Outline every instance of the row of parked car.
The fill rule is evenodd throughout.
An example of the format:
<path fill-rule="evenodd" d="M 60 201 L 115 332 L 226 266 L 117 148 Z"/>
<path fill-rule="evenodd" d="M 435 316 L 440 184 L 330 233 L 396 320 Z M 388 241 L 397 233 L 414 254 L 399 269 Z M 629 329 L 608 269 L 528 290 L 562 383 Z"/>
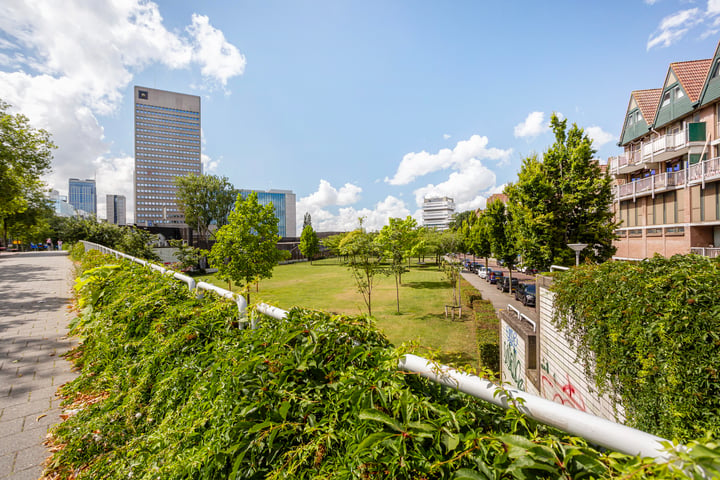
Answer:
<path fill-rule="evenodd" d="M 535 283 L 525 282 L 519 282 L 517 278 L 511 278 L 508 276 L 504 276 L 503 272 L 499 270 L 494 270 L 483 265 L 478 265 L 475 270 L 479 277 L 484 279 L 491 284 L 495 284 L 499 290 L 509 293 L 514 293 L 515 299 L 522 302 L 526 306 L 535 306 L 536 300 L 536 287 Z"/>

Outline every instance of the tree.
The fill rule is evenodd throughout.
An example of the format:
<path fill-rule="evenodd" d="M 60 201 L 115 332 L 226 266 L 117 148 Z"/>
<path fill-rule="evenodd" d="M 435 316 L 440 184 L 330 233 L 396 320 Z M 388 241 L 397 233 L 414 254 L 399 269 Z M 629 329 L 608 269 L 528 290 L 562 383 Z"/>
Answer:
<path fill-rule="evenodd" d="M 303 231 L 305 227 L 312 224 L 311 221 L 311 216 L 309 212 L 307 212 L 304 214 L 303 227 Z"/>
<path fill-rule="evenodd" d="M 319 242 L 318 237 L 311 224 L 307 223 L 304 227 L 301 235 L 299 248 L 302 254 L 312 262 L 313 258 L 319 253 Z"/>
<path fill-rule="evenodd" d="M 504 202 L 500 200 L 496 200 L 487 205 L 485 213 L 488 223 L 488 231 L 490 238 L 491 249 L 495 258 L 502 261 L 508 267 L 509 271 L 510 285 L 512 285 L 512 270 L 516 262 L 518 254 L 513 233 L 512 218 L 508 211 Z"/>
<path fill-rule="evenodd" d="M 3 230 L 3 244 L 7 244 L 7 233 L 8 225 L 7 221 L 11 216 L 23 213 L 32 206 L 33 199 L 43 190 L 44 184 L 39 178 L 51 170 L 52 150 L 55 146 L 50 139 L 50 134 L 44 130 L 37 130 L 31 126 L 28 118 L 21 114 L 12 114 L 8 112 L 10 106 L 0 99 L 0 220 Z"/>
<path fill-rule="evenodd" d="M 329 236 L 320 241 L 321 245 L 329 251 L 331 255 L 339 256 L 341 255 L 340 248 L 340 244 L 346 235 L 347 234 L 343 233 Z"/>
<path fill-rule="evenodd" d="M 383 253 L 377 242 L 375 242 L 375 235 L 364 231 L 360 228 L 345 235 L 339 245 L 339 249 L 342 254 L 347 256 L 346 264 L 352 273 L 358 290 L 361 294 L 368 310 L 368 315 L 372 315 L 372 294 L 375 282 L 378 275 L 387 275 L 387 270 L 383 264 Z"/>
<path fill-rule="evenodd" d="M 448 228 L 452 230 L 456 231 L 462 227 L 463 223 L 471 219 L 476 216 L 476 212 L 473 210 L 467 210 L 469 211 L 458 212 L 453 215 Z"/>
<path fill-rule="evenodd" d="M 256 280 L 271 277 L 274 266 L 278 263 L 281 255 L 276 243 L 280 240 L 278 233 L 278 221 L 272 204 L 263 206 L 258 203 L 257 193 L 253 192 L 245 200 L 238 194 L 233 211 L 229 214 L 228 223 L 219 229 L 215 235 L 217 240 L 210 253 L 210 263 L 219 270 L 217 276 L 245 289 L 247 302 L 250 303 L 249 286 Z"/>
<path fill-rule="evenodd" d="M 397 313 L 400 314 L 399 287 L 402 282 L 402 274 L 409 270 L 404 265 L 405 256 L 411 251 L 416 233 L 417 222 L 412 217 L 408 216 L 405 220 L 398 218 L 390 218 L 388 224 L 383 227 L 376 238 L 376 242 L 383 252 L 384 257 L 389 258 L 391 262 L 390 270 L 395 277 Z"/>
<path fill-rule="evenodd" d="M 175 178 L 175 183 L 178 188 L 177 197 L 178 206 L 183 212 L 187 224 L 196 229 L 200 238 L 200 246 L 207 248 L 211 234 L 210 225 L 214 222 L 218 229 L 227 224 L 229 215 L 239 192 L 233 186 L 226 177 L 220 177 L 212 175 L 190 175 Z"/>
<path fill-rule="evenodd" d="M 545 152 L 541 162 L 535 154 L 525 159 L 516 184 L 508 186 L 506 190 L 509 200 L 509 208 L 515 223 L 519 247 L 524 259 L 538 267 L 546 267 L 553 263 L 574 264 L 574 253 L 566 246 L 570 243 L 587 243 L 590 247 L 584 255 L 598 261 L 603 261 L 611 257 L 615 250 L 612 244 L 618 224 L 614 222 L 610 207 L 612 203 L 611 178 L 604 172 L 593 158 L 592 140 L 575 123 L 568 131 L 567 120 L 560 120 L 554 113 L 551 118 L 551 126 L 555 135 L 555 143 Z"/>
<path fill-rule="evenodd" d="M 488 267 L 488 258 L 492 253 L 492 246 L 490 240 L 489 224 L 488 219 L 483 212 L 470 227 L 469 240 L 468 239 L 472 254 L 484 258 L 485 266 Z"/>

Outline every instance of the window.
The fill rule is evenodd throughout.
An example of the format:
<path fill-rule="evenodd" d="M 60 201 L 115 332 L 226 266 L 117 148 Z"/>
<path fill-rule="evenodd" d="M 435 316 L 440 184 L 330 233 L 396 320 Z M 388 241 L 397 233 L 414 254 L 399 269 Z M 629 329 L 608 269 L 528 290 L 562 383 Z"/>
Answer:
<path fill-rule="evenodd" d="M 671 97 L 671 91 L 666 91 L 663 96 L 662 105 L 663 107 L 669 105 Z"/>
<path fill-rule="evenodd" d="M 720 61 L 719 61 L 715 63 L 715 64 L 712 71 L 711 78 L 715 78 L 720 77 Z"/>
<path fill-rule="evenodd" d="M 138 92 L 138 98 L 143 99 L 148 99 L 148 91 L 140 90 Z"/>
<path fill-rule="evenodd" d="M 679 99 L 685 96 L 685 95 L 681 87 L 680 86 L 676 86 L 674 90 L 675 94 L 675 99 Z"/>

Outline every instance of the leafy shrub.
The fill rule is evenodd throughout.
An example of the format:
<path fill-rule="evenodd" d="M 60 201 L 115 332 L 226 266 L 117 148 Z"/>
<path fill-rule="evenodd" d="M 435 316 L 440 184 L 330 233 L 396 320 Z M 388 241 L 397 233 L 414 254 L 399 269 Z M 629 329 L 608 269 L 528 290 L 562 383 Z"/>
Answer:
<path fill-rule="evenodd" d="M 56 451 L 49 463 L 49 474 L 62 478 L 150 479 L 327 478 L 469 479 L 484 478 L 591 478 L 673 476 L 669 465 L 622 455 L 602 453 L 581 441 L 530 422 L 515 410 L 505 412 L 463 394 L 395 369 L 401 352 L 391 347 L 367 317 L 348 317 L 295 309 L 283 320 L 262 317 L 258 330 L 240 330 L 232 326 L 238 316 L 235 304 L 209 295 L 204 300 L 193 297 L 184 285 L 140 266 L 104 265 L 86 270 L 78 280 L 81 313 L 72 328 L 84 341 L 71 355 L 82 369 L 79 377 L 62 388 L 70 417 L 53 430 Z M 711 443 L 682 455 L 705 456 L 702 465 L 709 469 L 718 454 L 717 445 Z M 97 253 L 88 252 L 87 268 L 98 264 Z"/>
<path fill-rule="evenodd" d="M 72 260 L 78 261 L 81 260 L 84 253 L 85 253 L 85 249 L 84 244 L 80 242 L 77 242 L 72 245 L 70 252 L 70 256 Z"/>
<path fill-rule="evenodd" d="M 709 431 L 716 434 L 720 429 L 720 297 L 717 292 L 720 270 L 716 261 L 693 255 L 677 256 L 668 259 L 660 257 L 638 263 L 612 262 L 599 265 L 584 265 L 556 276 L 554 284 L 556 313 L 554 321 L 577 347 L 588 373 L 600 387 L 613 390 L 619 394 L 629 422 L 638 428 L 669 438 L 697 438 Z"/>

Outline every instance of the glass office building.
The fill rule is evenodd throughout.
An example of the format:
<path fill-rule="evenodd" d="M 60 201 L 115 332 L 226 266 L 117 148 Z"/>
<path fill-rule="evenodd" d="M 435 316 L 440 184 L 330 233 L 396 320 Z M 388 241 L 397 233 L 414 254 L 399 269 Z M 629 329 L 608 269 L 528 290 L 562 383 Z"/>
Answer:
<path fill-rule="evenodd" d="M 266 191 L 245 189 L 240 191 L 241 195 L 245 198 L 252 192 L 258 193 L 258 202 L 262 205 L 273 204 L 278 221 L 278 234 L 282 237 L 297 237 L 296 226 L 296 196 L 292 191 L 284 190 L 272 190 Z"/>
<path fill-rule="evenodd" d="M 177 194 L 174 178 L 190 174 L 201 175 L 201 124 L 200 97 L 196 96 L 136 86 L 134 90 L 135 148 L 134 192 L 135 198 L 135 220 L 137 225 L 148 226 L 167 224 L 184 224 L 184 217 L 176 202 Z"/>
<path fill-rule="evenodd" d="M 97 204 L 96 185 L 95 180 L 88 179 L 82 180 L 75 178 L 71 178 L 69 181 L 69 204 L 73 206 L 76 210 L 80 210 L 88 214 L 97 215 Z"/>

